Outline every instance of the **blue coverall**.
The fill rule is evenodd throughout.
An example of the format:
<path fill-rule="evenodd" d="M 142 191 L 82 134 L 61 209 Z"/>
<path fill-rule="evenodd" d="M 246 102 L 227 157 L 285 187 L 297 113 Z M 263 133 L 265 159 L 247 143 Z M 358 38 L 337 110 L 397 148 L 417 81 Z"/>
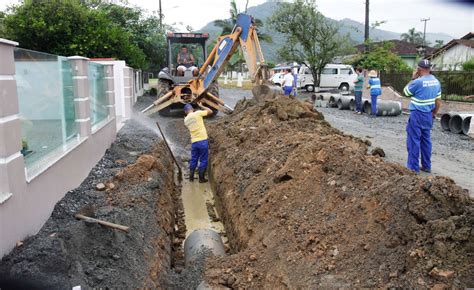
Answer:
<path fill-rule="evenodd" d="M 382 94 L 381 87 L 381 83 L 379 78 L 377 77 L 370 77 L 368 83 L 370 87 L 371 103 L 371 115 L 376 116 L 377 114 L 377 97 Z"/>
<path fill-rule="evenodd" d="M 432 75 L 426 75 L 412 81 L 404 88 L 404 95 L 411 97 L 411 101 L 409 106 L 410 114 L 406 129 L 407 133 L 407 149 L 408 153 L 407 168 L 416 172 L 420 172 L 420 152 L 421 154 L 421 165 L 423 170 L 427 171 L 431 170 L 431 163 L 432 145 L 430 136 L 433 123 L 433 116 L 432 112 L 435 108 L 435 100 L 441 98 L 441 86 L 439 81 Z"/>
<path fill-rule="evenodd" d="M 208 139 L 200 141 L 194 142 L 192 143 L 191 152 L 191 159 L 189 165 L 191 171 L 194 171 L 197 167 L 199 161 L 199 170 L 203 170 L 207 168 L 208 162 L 208 152 L 209 148 L 208 143 Z"/>

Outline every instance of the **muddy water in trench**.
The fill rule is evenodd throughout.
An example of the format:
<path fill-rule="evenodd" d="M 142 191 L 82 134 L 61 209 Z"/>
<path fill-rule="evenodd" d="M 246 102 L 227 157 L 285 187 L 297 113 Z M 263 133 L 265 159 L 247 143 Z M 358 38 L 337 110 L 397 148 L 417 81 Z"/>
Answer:
<path fill-rule="evenodd" d="M 221 235 L 225 244 L 227 242 L 224 236 L 225 233 L 223 224 L 219 221 L 212 221 L 208 211 L 208 204 L 212 205 L 212 210 L 216 216 L 218 216 L 214 206 L 214 196 L 209 182 L 205 183 L 200 183 L 196 180 L 190 183 L 187 179 L 182 182 L 182 199 L 184 211 L 186 228 L 186 237 L 195 230 L 200 229 L 211 229 L 221 234 Z"/>

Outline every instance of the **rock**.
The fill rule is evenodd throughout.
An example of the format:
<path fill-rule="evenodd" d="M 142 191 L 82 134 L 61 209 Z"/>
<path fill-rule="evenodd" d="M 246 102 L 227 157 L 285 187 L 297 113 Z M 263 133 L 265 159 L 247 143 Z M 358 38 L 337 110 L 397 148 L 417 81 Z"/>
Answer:
<path fill-rule="evenodd" d="M 115 254 L 111 257 L 115 260 L 121 259 L 120 258 L 120 256 L 116 254 Z"/>
<path fill-rule="evenodd" d="M 255 254 L 251 254 L 249 257 L 249 260 L 252 261 L 256 261 L 257 260 L 257 256 Z"/>
<path fill-rule="evenodd" d="M 384 150 L 382 148 L 378 147 L 374 148 L 371 152 L 371 155 L 374 156 L 384 157 L 386 156 Z"/>
<path fill-rule="evenodd" d="M 96 189 L 100 191 L 102 191 L 106 189 L 106 187 L 104 183 L 99 183 L 96 185 Z"/>
<path fill-rule="evenodd" d="M 454 271 L 446 270 L 440 270 L 436 267 L 434 267 L 429 273 L 430 276 L 438 278 L 452 278 L 454 275 Z"/>
<path fill-rule="evenodd" d="M 23 246 L 24 242 L 23 244 L 23 241 L 18 241 L 17 240 L 16 245 L 17 248 Z"/>
<path fill-rule="evenodd" d="M 107 187 L 110 189 L 114 189 L 115 188 L 115 184 L 113 182 L 109 182 L 108 184 L 107 182 Z"/>
<path fill-rule="evenodd" d="M 393 271 L 395 272 L 391 272 L 389 275 L 390 278 L 396 278 L 398 275 L 398 271 Z"/>

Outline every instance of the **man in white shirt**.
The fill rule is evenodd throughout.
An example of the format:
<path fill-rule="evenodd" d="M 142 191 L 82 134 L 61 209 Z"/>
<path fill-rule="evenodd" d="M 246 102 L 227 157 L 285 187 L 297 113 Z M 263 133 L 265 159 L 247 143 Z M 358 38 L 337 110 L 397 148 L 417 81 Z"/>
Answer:
<path fill-rule="evenodd" d="M 285 72 L 284 78 L 282 83 L 282 87 L 286 96 L 290 96 L 291 93 L 293 89 L 294 84 L 294 78 L 291 72 L 291 69 L 286 69 L 286 74 Z"/>

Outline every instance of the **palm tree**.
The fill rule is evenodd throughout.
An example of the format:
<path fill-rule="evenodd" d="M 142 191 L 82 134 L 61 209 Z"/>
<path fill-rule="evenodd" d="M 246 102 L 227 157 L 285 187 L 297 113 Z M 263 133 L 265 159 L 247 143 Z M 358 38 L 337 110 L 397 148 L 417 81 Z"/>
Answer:
<path fill-rule="evenodd" d="M 400 35 L 401 40 L 411 43 L 415 44 L 420 45 L 423 43 L 423 36 L 421 32 L 419 32 L 415 31 L 415 28 L 412 28 L 408 30 L 408 33 L 404 33 Z"/>

